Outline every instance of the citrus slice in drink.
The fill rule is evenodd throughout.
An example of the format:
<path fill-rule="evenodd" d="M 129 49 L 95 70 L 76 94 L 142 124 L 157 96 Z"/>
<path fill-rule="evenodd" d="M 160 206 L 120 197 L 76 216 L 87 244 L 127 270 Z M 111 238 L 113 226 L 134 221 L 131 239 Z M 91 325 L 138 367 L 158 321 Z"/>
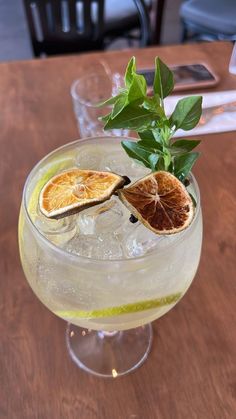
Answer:
<path fill-rule="evenodd" d="M 135 217 L 139 219 L 147 228 L 158 234 L 170 234 L 177 233 L 185 229 L 192 221 L 194 214 L 194 208 L 192 200 L 185 187 L 175 176 L 168 172 L 164 171 L 157 171 L 139 180 L 130 186 L 118 191 L 119 197 Z"/>
<path fill-rule="evenodd" d="M 163 307 L 167 305 L 172 305 L 177 303 L 184 293 L 179 292 L 178 291 L 177 293 L 150 300 L 135 302 L 118 306 L 109 307 L 98 309 L 94 309 L 89 311 L 83 310 L 61 310 L 55 311 L 55 314 L 65 319 L 74 318 L 78 318 L 91 319 L 109 317 L 125 314 L 135 313 L 152 309 Z"/>
<path fill-rule="evenodd" d="M 113 193 L 119 188 L 123 186 L 126 180 L 122 177 L 116 174 L 109 172 L 102 172 L 90 170 L 85 170 L 74 168 L 60 173 L 50 179 L 42 189 L 39 196 L 39 206 L 41 211 L 46 217 L 53 218 L 61 218 L 81 211 L 87 208 L 108 200 Z"/>

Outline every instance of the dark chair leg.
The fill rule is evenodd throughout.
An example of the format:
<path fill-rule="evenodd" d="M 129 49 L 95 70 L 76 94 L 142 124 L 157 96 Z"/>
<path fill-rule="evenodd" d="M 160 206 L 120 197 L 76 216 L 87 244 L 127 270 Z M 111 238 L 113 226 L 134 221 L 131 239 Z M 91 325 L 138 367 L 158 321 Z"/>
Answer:
<path fill-rule="evenodd" d="M 152 43 L 158 45 L 161 43 L 161 34 L 163 15 L 165 3 L 165 0 L 157 0 L 155 6 L 153 22 L 154 27 L 152 37 Z"/>

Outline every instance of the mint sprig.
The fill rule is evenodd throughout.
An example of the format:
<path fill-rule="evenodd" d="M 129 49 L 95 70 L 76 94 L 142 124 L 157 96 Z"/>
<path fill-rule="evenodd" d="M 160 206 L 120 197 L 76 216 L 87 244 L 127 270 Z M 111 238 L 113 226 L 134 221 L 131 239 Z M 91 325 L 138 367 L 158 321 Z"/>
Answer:
<path fill-rule="evenodd" d="M 125 87 L 121 89 L 118 94 L 105 101 L 101 105 L 108 105 L 112 106 L 111 112 L 102 119 L 104 123 L 104 130 L 120 128 L 126 128 L 137 132 L 139 138 L 138 142 L 127 140 L 122 141 L 122 145 L 127 154 L 141 164 L 151 169 L 152 171 L 163 170 L 169 171 L 182 181 L 184 180 L 192 168 L 200 153 L 191 151 L 201 142 L 197 140 L 184 139 L 178 140 L 173 139 L 175 132 L 179 129 L 187 131 L 193 129 L 199 121 L 202 110 L 202 96 L 193 96 L 184 98 L 178 101 L 174 110 L 170 116 L 165 115 L 164 100 L 172 91 L 174 87 L 174 82 L 173 73 L 158 56 L 155 60 L 155 73 L 153 87 L 153 96 L 147 94 L 147 86 L 145 77 L 136 73 L 136 66 L 135 57 L 132 57 L 128 64 L 125 74 Z"/>

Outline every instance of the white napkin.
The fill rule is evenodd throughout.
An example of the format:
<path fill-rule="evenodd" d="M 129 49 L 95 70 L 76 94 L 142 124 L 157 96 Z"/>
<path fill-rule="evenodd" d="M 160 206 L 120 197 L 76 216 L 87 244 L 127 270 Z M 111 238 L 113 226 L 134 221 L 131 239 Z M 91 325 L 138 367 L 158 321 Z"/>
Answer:
<path fill-rule="evenodd" d="M 230 112 L 225 112 L 221 114 L 212 116 L 214 117 L 204 125 L 198 126 L 192 130 L 188 131 L 178 130 L 175 135 L 175 137 L 190 136 L 217 132 L 236 131 L 236 112 Z M 197 95 L 203 95 L 203 108 L 220 105 L 231 102 L 236 101 L 236 90 L 229 91 L 223 91 L 208 93 L 194 93 Z M 189 95 L 182 96 L 172 96 L 165 99 L 165 110 L 168 115 L 172 113 L 178 100 Z"/>

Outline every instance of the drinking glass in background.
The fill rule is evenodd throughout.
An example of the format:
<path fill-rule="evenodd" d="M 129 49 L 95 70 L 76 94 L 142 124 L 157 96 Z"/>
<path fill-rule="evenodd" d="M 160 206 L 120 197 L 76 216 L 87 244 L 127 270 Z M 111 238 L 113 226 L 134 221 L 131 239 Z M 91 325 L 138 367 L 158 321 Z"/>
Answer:
<path fill-rule="evenodd" d="M 117 94 L 118 90 L 122 85 L 122 79 L 119 73 L 112 74 L 105 64 L 99 63 L 88 69 L 85 69 L 84 76 L 74 81 L 71 87 L 71 94 L 73 103 L 74 111 L 81 137 L 104 136 L 103 122 L 98 119 L 98 118 L 107 114 L 112 110 L 110 106 L 99 108 L 97 104 L 105 100 L 111 96 Z M 129 132 L 128 130 L 118 129 L 112 129 L 114 130 L 105 131 L 105 134 L 117 136 L 127 136 Z"/>

